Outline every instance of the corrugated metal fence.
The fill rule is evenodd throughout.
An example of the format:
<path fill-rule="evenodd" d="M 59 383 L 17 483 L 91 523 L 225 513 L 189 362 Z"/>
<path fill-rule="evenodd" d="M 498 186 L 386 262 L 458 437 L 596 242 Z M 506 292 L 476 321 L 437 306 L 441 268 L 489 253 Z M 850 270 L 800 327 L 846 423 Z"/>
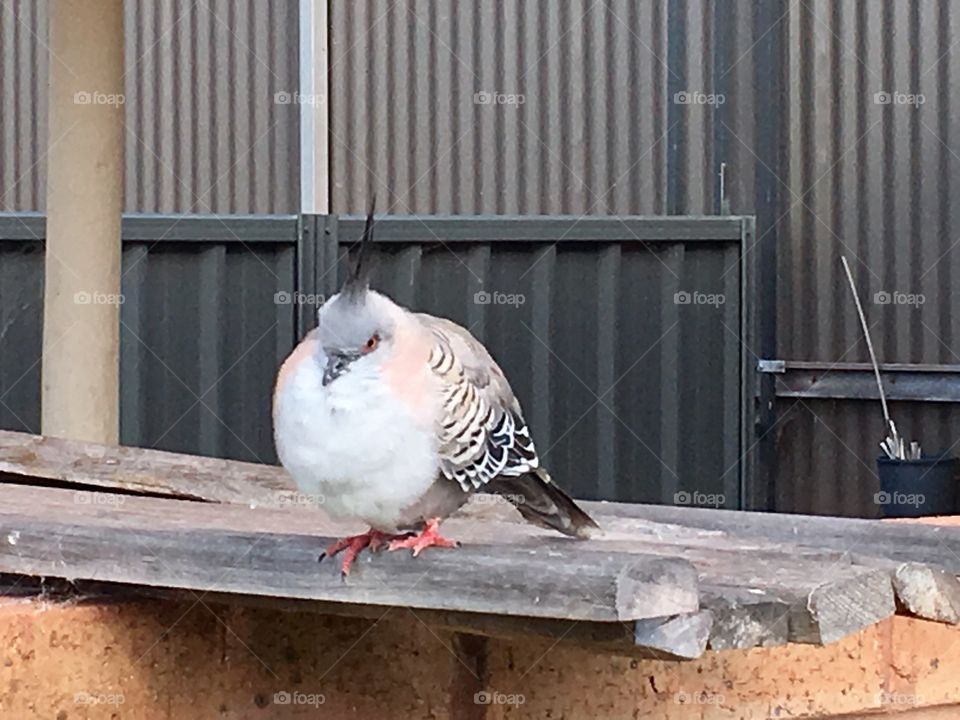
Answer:
<path fill-rule="evenodd" d="M 820 362 L 823 373 L 853 383 L 858 373 L 834 363 L 867 360 L 837 264 L 841 252 L 850 258 L 864 296 L 923 297 L 925 302 L 867 304 L 881 357 L 888 362 L 960 364 L 960 311 L 953 279 L 960 276 L 956 187 L 960 186 L 960 93 L 953 90 L 960 72 L 960 3 L 953 0 L 765 0 L 681 0 L 460 3 L 419 0 L 330 0 L 331 206 L 336 213 L 363 212 L 376 192 L 381 212 L 437 214 L 686 214 L 731 212 L 757 216 L 757 301 L 763 304 L 755 354 L 767 358 Z M 274 103 L 274 94 L 296 88 L 296 3 L 219 0 L 195 6 L 174 0 L 131 0 L 128 4 L 128 123 L 133 131 L 128 144 L 128 206 L 131 210 L 202 211 L 199 195 L 217 212 L 291 212 L 296 210 L 297 109 Z M 835 399 L 789 398 L 760 414 L 766 484 L 753 488 L 747 504 L 789 511 L 872 514 L 876 478 L 872 460 L 882 429 L 874 404 L 839 393 Z M 0 195 L 3 209 L 40 210 L 45 136 L 45 2 L 9 0 L 0 4 L 0 99 Z M 955 403 L 903 402 L 893 407 L 905 431 L 933 450 L 953 445 L 960 417 Z"/>
<path fill-rule="evenodd" d="M 741 494 L 741 456 L 748 444 L 747 355 L 743 350 L 753 331 L 744 296 L 743 248 L 753 238 L 750 218 L 400 217 L 382 218 L 377 229 L 375 285 L 403 304 L 457 320 L 487 344 L 511 380 L 545 461 L 561 482 L 581 497 L 739 506 Z M 317 304 L 337 290 L 341 258 L 360 233 L 362 218 L 332 216 L 174 217 L 128 216 L 123 223 L 124 253 L 121 352 L 122 441 L 129 444 L 253 460 L 272 461 L 270 402 L 274 373 L 300 332 L 312 325 Z M 0 362 L 0 427 L 38 431 L 42 285 L 42 215 L 0 216 L 0 342 L 15 349 Z"/>
<path fill-rule="evenodd" d="M 540 453 L 558 480 L 580 497 L 653 502 L 691 502 L 739 508 L 752 404 L 744 395 L 754 319 L 742 301 L 746 276 L 741 252 L 753 239 L 753 218 L 521 217 L 391 217 L 377 224 L 376 284 L 402 304 L 454 319 L 484 342 L 505 371 L 524 408 Z M 317 263 L 316 293 L 334 293 L 339 279 L 330 262 L 361 234 L 362 217 L 333 218 L 315 232 L 323 259 Z"/>
<path fill-rule="evenodd" d="M 274 461 L 269 397 L 276 368 L 295 342 L 295 311 L 290 301 L 294 288 L 299 220 L 296 216 L 256 217 L 125 216 L 123 226 L 121 333 L 121 441 L 126 444 L 267 462 Z M 40 432 L 40 372 L 42 328 L 44 216 L 33 214 L 0 214 L 0 411 L 0 428 Z M 74 298 L 77 303 L 108 301 L 90 296 Z"/>
<path fill-rule="evenodd" d="M 298 87 L 298 3 L 285 0 L 206 0 L 198 3 L 175 0 L 126 0 L 125 5 L 125 45 L 126 207 L 130 212 L 197 213 L 293 213 L 299 210 L 299 107 L 290 101 Z M 47 0 L 1 0 L 0 5 L 0 175 L 0 211 L 44 211 L 47 129 Z"/>
<path fill-rule="evenodd" d="M 826 0 L 804 0 L 782 22 L 790 123 L 786 126 L 787 158 L 781 166 L 785 202 L 780 249 L 777 325 L 780 358 L 819 362 L 827 369 L 838 361 L 869 361 L 838 259 L 842 253 L 851 261 L 880 360 L 891 363 L 960 364 L 960 246 L 956 245 L 960 222 L 960 89 L 960 2 L 878 0 L 870 3 Z M 778 452 L 776 506 L 794 511 L 842 514 L 873 514 L 876 483 L 874 462 L 884 430 L 878 403 L 839 397 L 832 399 L 787 398 L 780 402 L 780 420 L 775 429 Z M 956 454 L 960 431 L 960 407 L 954 402 L 899 402 L 891 407 L 902 432 L 932 452 L 949 448 Z M 831 373 L 847 385 L 864 372 L 834 368 Z M 957 374 L 940 376 L 956 388 Z"/>

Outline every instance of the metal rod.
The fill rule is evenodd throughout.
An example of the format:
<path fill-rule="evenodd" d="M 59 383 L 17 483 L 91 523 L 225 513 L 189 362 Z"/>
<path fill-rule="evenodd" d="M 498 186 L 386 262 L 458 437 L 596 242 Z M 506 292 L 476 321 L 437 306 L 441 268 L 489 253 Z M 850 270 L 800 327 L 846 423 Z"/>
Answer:
<path fill-rule="evenodd" d="M 861 303 L 858 296 L 852 275 L 845 257 L 841 255 L 841 260 L 849 283 L 859 318 L 865 338 L 873 367 L 882 406 L 883 414 L 888 426 L 892 426 L 892 422 L 890 416 L 880 374 L 879 366 L 877 361 L 868 327 L 865 318 Z"/>

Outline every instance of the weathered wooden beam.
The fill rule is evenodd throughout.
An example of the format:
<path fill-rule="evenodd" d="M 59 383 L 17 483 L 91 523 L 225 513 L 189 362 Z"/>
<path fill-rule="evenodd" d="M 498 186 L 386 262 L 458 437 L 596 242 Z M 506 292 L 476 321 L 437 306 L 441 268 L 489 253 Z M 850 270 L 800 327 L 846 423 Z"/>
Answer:
<path fill-rule="evenodd" d="M 280 467 L 138 448 L 103 445 L 0 430 L 0 473 L 8 476 L 9 481 L 47 480 L 56 483 L 190 499 L 253 505 L 281 506 L 295 496 L 295 488 L 288 474 Z"/>
<path fill-rule="evenodd" d="M 785 543 L 791 545 L 863 555 L 903 562 L 917 562 L 938 566 L 960 576 L 960 527 L 937 526 L 911 522 L 895 522 L 865 519 L 723 510 L 700 508 L 620 503 L 589 503 L 584 503 L 585 508 L 604 525 L 623 532 L 647 535 L 659 533 L 683 543 L 698 538 L 712 543 L 730 537 L 745 543 L 750 540 L 757 544 Z"/>
<path fill-rule="evenodd" d="M 664 659 L 694 659 L 700 657 L 706 650 L 713 626 L 713 615 L 708 609 L 699 612 L 663 619 L 636 620 L 634 624 L 634 641 L 637 646 L 652 649 L 660 653 Z"/>
<path fill-rule="evenodd" d="M 895 570 L 893 582 L 899 602 L 906 612 L 921 618 L 952 624 L 960 623 L 960 582 L 954 574 L 918 563 L 905 563 Z"/>
<path fill-rule="evenodd" d="M 544 557 L 565 558 L 573 551 L 577 562 L 605 563 L 609 556 L 689 560 L 697 570 L 703 602 L 694 611 L 710 611 L 709 645 L 715 649 L 796 642 L 828 642 L 891 615 L 897 601 L 904 612 L 943 622 L 956 622 L 960 584 L 954 574 L 960 567 L 960 529 L 859 520 L 610 503 L 584 503 L 605 529 L 601 537 L 577 544 L 523 523 L 513 508 L 491 496 L 479 496 L 444 527 L 469 547 L 490 547 L 490 554 L 509 558 L 527 552 L 531 564 Z M 287 474 L 280 468 L 132 448 L 113 448 L 0 431 L 0 471 L 17 482 L 89 487 L 231 503 L 218 511 L 205 512 L 199 525 L 183 520 L 180 531 L 193 533 L 196 526 L 211 532 L 295 535 L 321 548 L 325 538 L 351 533 L 357 528 L 331 522 L 322 511 L 302 507 L 309 499 L 297 497 Z M 614 583 L 619 590 L 605 595 L 612 617 L 632 617 L 650 578 L 627 571 Z M 183 507 L 204 507 L 193 503 L 178 502 L 138 507 L 144 527 L 159 528 Z M 671 619 L 680 612 L 667 612 L 645 631 L 662 638 L 664 630 L 649 630 L 669 621 L 677 627 L 696 613 L 688 609 L 683 622 Z M 76 502 L 120 502 L 107 492 L 76 496 Z M 622 632 L 599 632 L 622 646 L 625 636 L 638 631 L 631 626 Z M 581 579 L 561 573 L 556 593 Z M 393 561 L 377 556 L 370 572 L 390 567 Z M 101 512 L 96 522 L 111 525 L 116 518 Z M 682 657 L 685 650 L 679 645 L 669 652 Z M 235 505 L 258 507 L 255 513 Z M 539 570 L 550 573 L 550 561 Z"/>
<path fill-rule="evenodd" d="M 523 546 L 468 544 L 455 551 L 433 551 L 416 558 L 402 552 L 361 555 L 346 583 L 341 580 L 337 561 L 316 564 L 318 554 L 334 537 L 295 533 L 289 523 L 314 514 L 303 509 L 286 512 L 251 511 L 239 507 L 126 496 L 121 504 L 76 504 L 76 493 L 67 490 L 0 486 L 0 572 L 243 594 L 572 620 L 617 621 L 669 616 L 699 610 L 696 570 L 685 560 L 619 552 L 583 553 L 582 544 L 574 540 L 538 550 Z"/>

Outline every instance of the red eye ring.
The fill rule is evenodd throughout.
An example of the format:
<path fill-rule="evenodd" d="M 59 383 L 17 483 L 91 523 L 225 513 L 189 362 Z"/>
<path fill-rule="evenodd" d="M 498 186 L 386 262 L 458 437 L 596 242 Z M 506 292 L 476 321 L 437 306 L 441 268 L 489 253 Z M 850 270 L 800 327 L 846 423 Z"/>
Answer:
<path fill-rule="evenodd" d="M 378 334 L 374 334 L 368 339 L 363 348 L 363 352 L 367 353 L 371 352 L 376 349 L 379 343 L 380 338 Z"/>

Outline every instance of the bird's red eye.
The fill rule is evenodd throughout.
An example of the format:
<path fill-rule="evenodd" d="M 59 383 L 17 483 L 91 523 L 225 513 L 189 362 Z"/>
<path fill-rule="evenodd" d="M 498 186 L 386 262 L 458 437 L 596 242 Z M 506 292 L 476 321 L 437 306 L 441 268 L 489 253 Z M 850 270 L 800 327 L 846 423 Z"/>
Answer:
<path fill-rule="evenodd" d="M 375 334 L 371 336 L 365 344 L 363 349 L 364 353 L 368 353 L 376 349 L 380 340 L 379 335 Z"/>

